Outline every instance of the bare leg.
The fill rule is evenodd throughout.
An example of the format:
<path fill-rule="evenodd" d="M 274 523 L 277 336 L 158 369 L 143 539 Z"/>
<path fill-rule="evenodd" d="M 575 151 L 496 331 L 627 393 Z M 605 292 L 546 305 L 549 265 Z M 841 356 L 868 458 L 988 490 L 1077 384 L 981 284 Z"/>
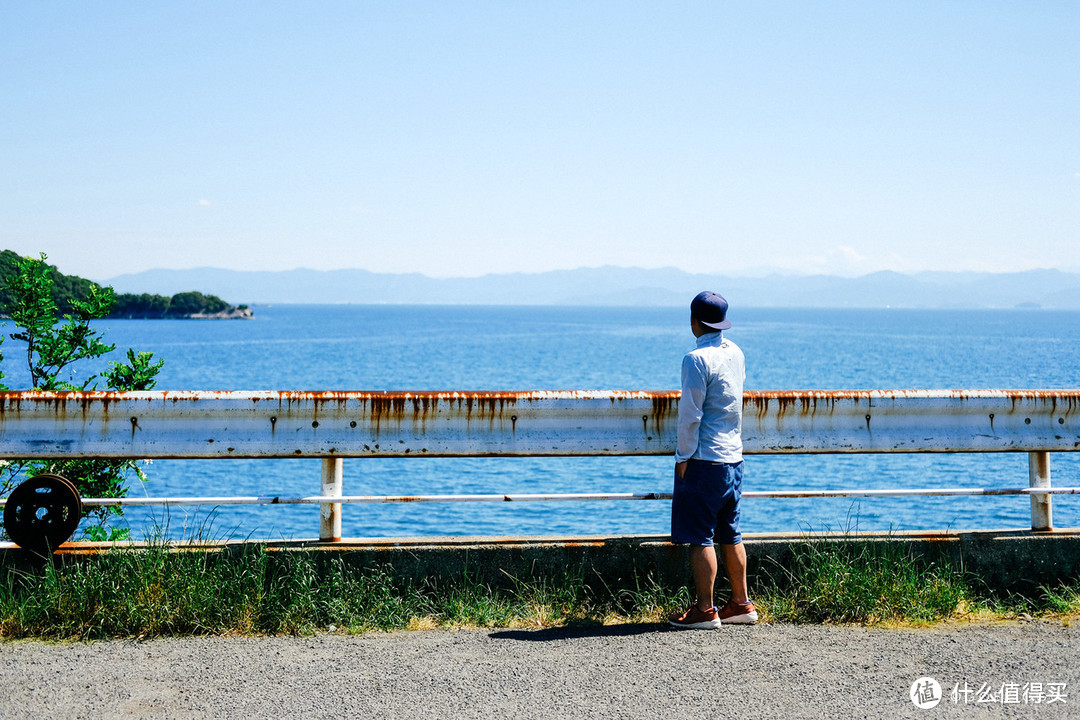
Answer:
<path fill-rule="evenodd" d="M 739 604 L 745 604 L 748 600 L 748 593 L 746 571 L 746 555 L 742 542 L 734 545 L 720 545 L 726 570 L 729 577 L 732 590 L 732 601 Z M 714 576 L 715 574 L 715 558 L 714 560 Z"/>
<path fill-rule="evenodd" d="M 697 607 L 702 610 L 708 610 L 714 606 L 713 592 L 718 568 L 714 546 L 691 545 L 689 551 L 690 564 L 697 595 Z"/>

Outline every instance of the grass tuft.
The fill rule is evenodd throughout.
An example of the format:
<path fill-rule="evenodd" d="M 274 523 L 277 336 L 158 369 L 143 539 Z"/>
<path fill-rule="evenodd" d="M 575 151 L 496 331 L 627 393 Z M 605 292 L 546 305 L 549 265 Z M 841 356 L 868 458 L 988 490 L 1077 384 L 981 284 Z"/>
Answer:
<path fill-rule="evenodd" d="M 961 607 L 974 601 L 971 584 L 963 573 L 942 561 L 931 561 L 918 554 L 907 544 L 870 542 L 853 539 L 810 539 L 794 548 L 790 565 L 778 568 L 757 594 L 768 618 L 779 622 L 798 623 L 825 623 L 829 622 L 866 624 L 939 621 L 955 615 Z"/>

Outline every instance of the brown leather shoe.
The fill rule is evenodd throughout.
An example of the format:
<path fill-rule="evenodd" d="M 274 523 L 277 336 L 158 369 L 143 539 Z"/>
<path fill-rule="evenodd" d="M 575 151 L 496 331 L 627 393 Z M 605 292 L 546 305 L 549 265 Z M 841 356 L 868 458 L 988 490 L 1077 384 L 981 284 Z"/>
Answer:
<path fill-rule="evenodd" d="M 718 613 L 719 620 L 724 624 L 753 624 L 757 622 L 758 616 L 755 606 L 750 602 L 743 604 L 738 604 L 730 601 Z"/>
<path fill-rule="evenodd" d="M 721 627 L 721 621 L 718 615 L 717 607 L 713 607 L 706 611 L 699 610 L 696 605 L 683 612 L 670 616 L 669 620 L 669 624 L 676 627 L 690 629 L 715 629 Z"/>

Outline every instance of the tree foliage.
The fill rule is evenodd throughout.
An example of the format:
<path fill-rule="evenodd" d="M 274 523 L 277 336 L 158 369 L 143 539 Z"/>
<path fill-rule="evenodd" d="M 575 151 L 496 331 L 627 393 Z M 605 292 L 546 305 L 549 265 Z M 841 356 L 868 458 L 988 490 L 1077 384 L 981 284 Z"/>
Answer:
<path fill-rule="evenodd" d="M 84 299 L 90 295 L 91 289 L 97 285 L 91 281 L 77 276 L 67 275 L 60 272 L 53 266 L 48 266 L 51 274 L 52 284 L 49 293 L 59 313 L 64 314 L 73 312 L 72 300 Z M 4 312 L 13 305 L 12 291 L 7 283 L 18 273 L 18 268 L 23 258 L 11 250 L 2 250 L 0 254 L 0 308 Z"/>
<path fill-rule="evenodd" d="M 196 314 L 213 314 L 228 310 L 231 306 L 218 296 L 191 291 L 176 294 L 171 297 L 147 293 L 114 295 L 114 302 L 108 316 L 122 318 L 181 318 Z M 112 291 L 84 278 L 60 273 L 56 267 L 49 265 L 48 269 L 51 279 L 49 294 L 55 306 L 58 316 L 76 313 L 76 303 L 87 300 L 95 292 Z M 5 313 L 15 305 L 14 289 L 10 282 L 18 273 L 22 258 L 13 251 L 4 250 L 0 252 L 0 312 Z M 243 310 L 248 307 L 242 304 L 238 309 Z"/>
<path fill-rule="evenodd" d="M 55 298 L 56 274 L 43 253 L 39 258 L 17 258 L 13 273 L 7 276 L 0 290 L 1 307 L 18 330 L 9 334 L 11 339 L 25 343 L 25 361 L 30 374 L 32 391 L 71 391 L 96 389 L 102 380 L 111 390 L 146 390 L 154 386 L 163 361 L 154 362 L 152 353 L 127 350 L 125 362 L 109 362 L 109 368 L 100 373 L 85 372 L 80 382 L 75 381 L 76 369 L 115 350 L 115 346 L 103 342 L 100 331 L 91 325 L 92 321 L 107 317 L 115 304 L 114 290 L 88 283 L 81 298 L 71 296 L 62 314 Z M 59 460 L 12 461 L 6 464 L 0 482 L 0 495 L 4 495 L 25 478 L 45 473 L 60 474 L 72 481 L 84 497 L 120 497 L 125 496 L 130 475 L 145 481 L 145 476 L 133 460 L 88 459 Z M 125 536 L 127 532 L 108 527 L 109 518 L 123 513 L 119 507 L 99 508 L 86 511 L 97 522 L 85 531 L 91 539 L 114 539 Z M 0 261 L 6 261 L 7 257 L 0 253 Z M 10 389 L 0 382 L 0 390 Z"/>
<path fill-rule="evenodd" d="M 99 357 L 114 350 L 115 346 L 105 344 L 90 326 L 90 321 L 107 315 L 114 301 L 112 289 L 91 285 L 87 300 L 71 299 L 71 312 L 64 313 L 62 322 L 57 325 L 56 318 L 58 309 L 52 295 L 52 272 L 42 256 L 41 260 L 26 259 L 18 267 L 18 272 L 6 282 L 11 304 L 7 308 L 9 317 L 21 330 L 10 335 L 12 339 L 25 342 L 28 366 L 30 370 L 32 389 L 52 391 L 59 390 L 81 390 L 89 388 L 96 381 L 97 375 L 90 375 L 78 386 L 62 378 L 62 373 L 74 363 Z"/>
<path fill-rule="evenodd" d="M 156 318 L 183 317 L 198 314 L 212 314 L 226 311 L 230 306 L 218 296 L 192 291 L 174 294 L 171 298 L 154 294 L 122 294 L 117 296 L 115 305 L 111 315 L 117 317 L 142 318 Z"/>

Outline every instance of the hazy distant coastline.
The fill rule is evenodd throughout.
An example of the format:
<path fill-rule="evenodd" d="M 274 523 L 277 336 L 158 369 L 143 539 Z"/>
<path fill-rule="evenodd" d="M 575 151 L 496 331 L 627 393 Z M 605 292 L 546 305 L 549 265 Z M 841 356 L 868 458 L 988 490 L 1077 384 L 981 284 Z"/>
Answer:
<path fill-rule="evenodd" d="M 121 293 L 172 293 L 196 286 L 214 294 L 244 297 L 249 303 L 511 305 L 679 306 L 704 287 L 721 291 L 732 303 L 748 307 L 925 308 L 1080 309 L 1080 274 L 1056 270 L 1035 270 L 1012 273 L 934 272 L 907 274 L 885 271 L 852 278 L 822 275 L 793 276 L 777 275 L 750 278 L 688 273 L 675 268 L 649 269 L 606 266 L 536 273 L 492 274 L 469 278 L 433 278 L 417 273 L 402 274 L 376 273 L 358 269 L 323 271 L 304 269 L 274 272 L 197 268 L 185 270 L 150 270 L 101 280 Z"/>

